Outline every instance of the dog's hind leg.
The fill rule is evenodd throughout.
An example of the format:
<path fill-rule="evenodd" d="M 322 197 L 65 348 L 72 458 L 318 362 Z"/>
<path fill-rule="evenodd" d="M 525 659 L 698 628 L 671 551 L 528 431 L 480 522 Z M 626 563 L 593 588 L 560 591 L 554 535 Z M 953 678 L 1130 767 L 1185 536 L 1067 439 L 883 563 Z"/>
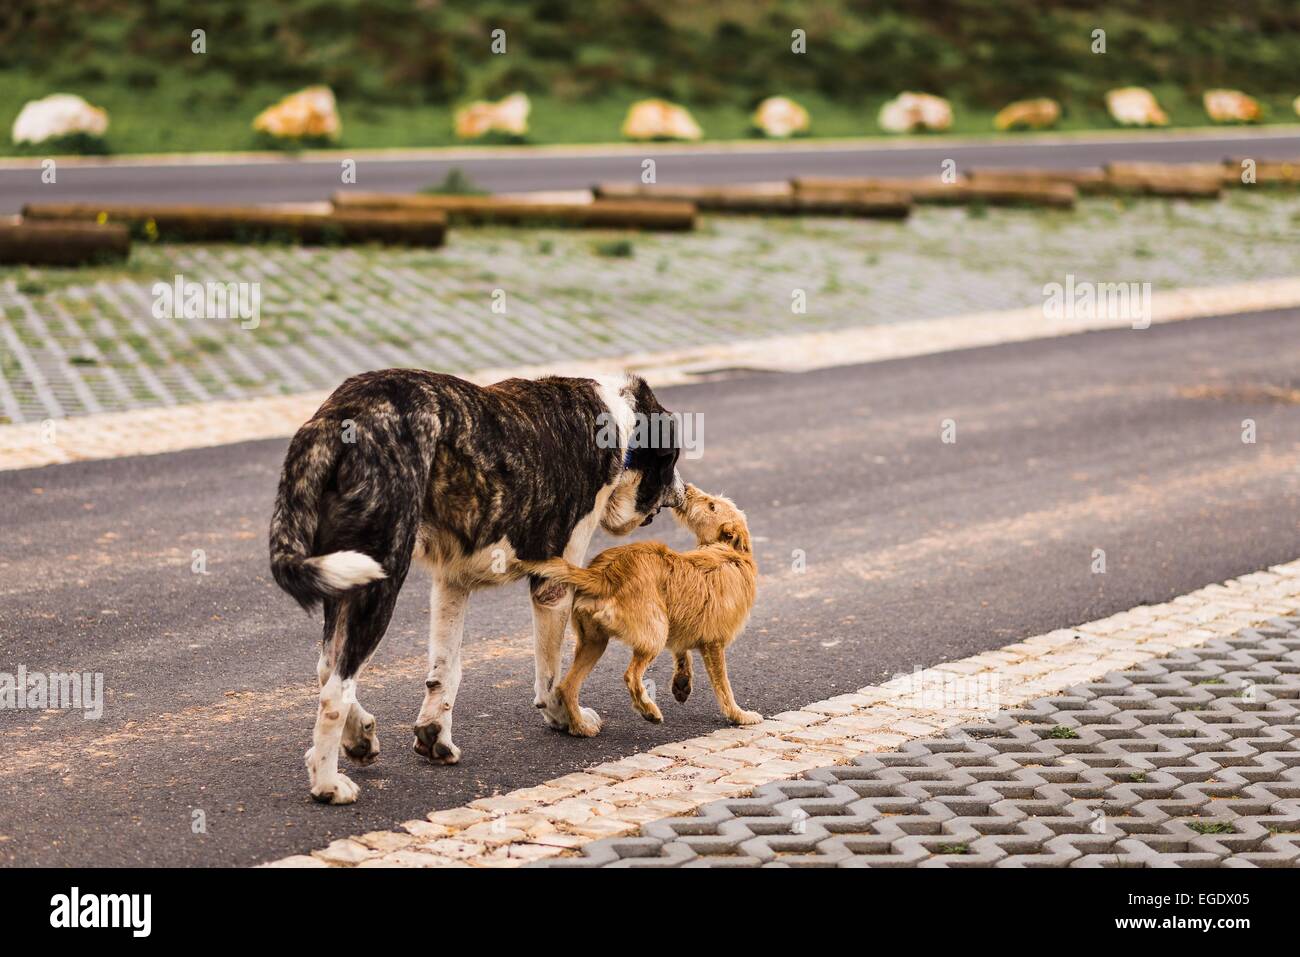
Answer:
<path fill-rule="evenodd" d="M 643 682 L 644 673 L 653 662 L 656 655 L 634 648 L 632 660 L 624 676 L 624 680 L 629 692 L 634 708 L 647 720 L 653 723 L 662 723 L 663 718 L 662 713 L 648 693 Z"/>
<path fill-rule="evenodd" d="M 681 703 L 686 702 L 692 690 L 692 664 L 689 649 L 675 653 L 674 671 L 672 681 L 672 692 L 675 699 Z"/>
<path fill-rule="evenodd" d="M 725 649 L 720 645 L 714 644 L 701 646 L 699 650 L 721 711 L 724 717 L 733 724 L 744 725 L 754 724 L 764 720 L 759 712 L 742 710 L 736 702 L 729 681 L 725 658 Z"/>
<path fill-rule="evenodd" d="M 344 751 L 352 760 L 362 765 L 372 764 L 378 759 L 380 748 L 377 736 L 377 723 L 374 717 L 360 704 L 359 700 L 355 700 L 348 712 L 341 739 L 341 744 Z M 332 643 L 323 644 L 317 667 L 319 688 L 323 689 L 333 670 L 336 655 Z M 327 627 L 339 616 L 347 613 L 342 601 L 331 599 L 326 601 L 325 612 Z M 360 675 L 359 671 L 354 677 L 359 681 Z M 334 624 L 332 629 L 339 626 Z"/>
<path fill-rule="evenodd" d="M 535 650 L 535 688 L 534 705 L 541 710 L 546 723 L 553 729 L 562 730 L 568 727 L 569 721 L 568 713 L 558 698 L 556 691 L 562 654 L 563 640 L 572 605 L 572 593 L 567 587 L 548 582 L 543 582 L 531 592 Z"/>
<path fill-rule="evenodd" d="M 589 615 L 582 612 L 575 612 L 573 617 L 574 627 L 577 639 L 573 662 L 557 690 L 557 698 L 565 709 L 568 717 L 568 730 L 571 735 L 585 737 L 595 736 L 600 730 L 603 722 L 593 709 L 582 707 L 580 703 L 581 686 L 606 649 L 610 637 Z"/>
<path fill-rule="evenodd" d="M 533 705 L 540 710 L 547 725 L 556 730 L 565 729 L 569 723 L 567 711 L 557 698 L 556 687 L 559 679 L 564 636 L 573 602 L 572 590 L 556 583 L 534 579 L 530 591 L 534 628 L 535 676 Z M 563 551 L 563 557 L 572 564 L 581 565 L 591 538 L 597 524 L 598 514 L 594 511 L 574 529 Z M 592 710 L 588 718 L 599 723 L 599 716 Z"/>
<path fill-rule="evenodd" d="M 326 625 L 330 637 L 318 666 L 318 677 L 321 681 L 320 700 L 312 747 L 305 756 L 313 798 L 324 803 L 347 804 L 354 802 L 360 790 L 358 785 L 338 770 L 339 753 L 352 709 L 357 706 L 356 685 L 358 674 L 373 653 L 387 628 L 405 572 L 403 568 L 389 578 L 349 592 L 347 598 L 326 606 Z"/>
<path fill-rule="evenodd" d="M 338 753 L 346 720 L 355 699 L 355 680 L 343 680 L 337 668 L 341 650 L 346 640 L 348 610 L 346 602 L 328 601 L 325 610 L 326 633 L 317 667 L 318 680 L 320 685 L 318 709 L 313 735 L 313 744 L 304 757 L 309 776 L 312 798 L 323 803 L 348 804 L 356 800 L 360 788 L 338 770 Z"/>
<path fill-rule="evenodd" d="M 431 594 L 431 618 L 429 644 L 429 670 L 425 681 L 426 693 L 415 726 L 414 751 L 435 762 L 453 764 L 460 760 L 460 750 L 452 741 L 453 710 L 462 674 L 461 651 L 466 610 L 469 593 L 467 589 L 439 580 L 436 569 Z"/>
<path fill-rule="evenodd" d="M 377 736 L 377 723 L 373 715 L 366 711 L 359 701 L 354 702 L 348 713 L 341 740 L 343 750 L 352 760 L 362 765 L 372 764 L 378 759 L 380 748 Z M 319 687 L 323 689 L 333 671 L 333 655 L 323 646 L 318 662 L 317 669 Z M 332 612 L 327 604 L 327 622 Z M 360 679 L 360 671 L 355 678 Z"/>

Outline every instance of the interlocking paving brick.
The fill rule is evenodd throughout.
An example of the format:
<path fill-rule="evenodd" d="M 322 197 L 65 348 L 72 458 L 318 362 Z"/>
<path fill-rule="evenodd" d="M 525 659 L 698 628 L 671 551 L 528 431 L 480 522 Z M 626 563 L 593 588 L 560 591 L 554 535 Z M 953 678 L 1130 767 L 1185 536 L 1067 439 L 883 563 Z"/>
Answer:
<path fill-rule="evenodd" d="M 915 739 L 895 752 L 863 755 L 850 764 L 816 769 L 797 779 L 764 784 L 743 798 L 703 804 L 694 815 L 645 823 L 638 833 L 585 844 L 580 855 L 549 859 L 530 866 L 577 867 L 1289 867 L 1300 865 L 1300 617 L 1271 621 L 1134 667 L 997 714 L 992 720 L 962 725 L 943 735 Z"/>

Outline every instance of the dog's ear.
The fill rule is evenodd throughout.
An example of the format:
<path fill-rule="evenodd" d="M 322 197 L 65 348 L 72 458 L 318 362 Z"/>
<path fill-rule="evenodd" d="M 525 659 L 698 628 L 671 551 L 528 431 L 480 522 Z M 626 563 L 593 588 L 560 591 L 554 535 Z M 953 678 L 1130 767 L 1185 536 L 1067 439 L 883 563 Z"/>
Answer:
<path fill-rule="evenodd" d="M 718 534 L 719 540 L 741 553 L 751 553 L 751 543 L 748 531 L 744 525 L 738 522 L 728 522 L 719 527 Z"/>

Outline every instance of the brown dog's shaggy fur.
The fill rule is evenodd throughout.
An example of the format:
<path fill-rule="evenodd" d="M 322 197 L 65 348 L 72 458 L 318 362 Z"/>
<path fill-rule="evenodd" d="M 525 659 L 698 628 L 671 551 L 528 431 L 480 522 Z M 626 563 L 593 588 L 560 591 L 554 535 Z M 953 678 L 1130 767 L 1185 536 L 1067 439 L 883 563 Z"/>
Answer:
<path fill-rule="evenodd" d="M 613 637 L 631 646 L 633 657 L 624 677 L 634 708 L 649 721 L 660 723 L 663 715 L 646 691 L 642 678 L 648 667 L 666 647 L 676 656 L 672 688 L 675 699 L 683 703 L 691 692 L 691 649 L 699 651 L 723 715 L 734 724 L 748 725 L 763 720 L 759 713 L 740 709 L 734 698 L 726 670 L 725 649 L 743 630 L 755 598 L 757 571 L 745 516 L 729 499 L 709 495 L 687 484 L 684 502 L 673 511 L 676 518 L 697 536 L 697 549 L 679 554 L 658 542 L 641 542 L 610 548 L 596 556 L 585 570 L 561 558 L 526 564 L 532 574 L 574 587 L 573 621 L 578 640 L 573 662 L 556 693 L 569 715 L 569 733 L 588 737 L 600 731 L 599 717 L 579 704 L 580 687 Z"/>

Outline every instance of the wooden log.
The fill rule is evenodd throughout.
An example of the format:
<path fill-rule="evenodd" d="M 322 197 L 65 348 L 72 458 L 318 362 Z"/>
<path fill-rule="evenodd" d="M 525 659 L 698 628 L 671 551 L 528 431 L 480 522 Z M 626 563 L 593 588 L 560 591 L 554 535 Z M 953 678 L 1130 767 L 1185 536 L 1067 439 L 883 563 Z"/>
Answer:
<path fill-rule="evenodd" d="M 1300 160 L 1254 160 L 1254 171 L 1255 183 L 1259 185 L 1282 186 L 1300 186 Z M 1243 164 L 1247 162 L 1247 157 L 1226 160 L 1224 167 L 1224 183 L 1232 185 L 1244 185 L 1242 175 L 1244 171 Z"/>
<path fill-rule="evenodd" d="M 1218 198 L 1223 189 L 1223 168 L 1221 164 L 1171 164 L 1140 162 L 1116 162 L 1105 165 L 1107 187 L 1117 194 L 1158 196 L 1173 198 Z"/>
<path fill-rule="evenodd" d="M 641 200 L 660 203 L 689 201 L 704 210 L 740 214 L 783 215 L 826 215 L 880 218 L 905 218 L 910 212 L 910 198 L 904 193 L 885 190 L 857 190 L 828 192 L 815 195 L 799 195 L 786 183 L 718 187 L 708 186 L 641 186 L 634 184 L 602 184 L 594 188 L 597 196 L 635 197 Z"/>
<path fill-rule="evenodd" d="M 945 183 L 934 177 L 910 178 L 805 178 L 792 180 L 796 196 L 839 195 L 856 191 L 874 191 L 887 190 L 908 195 L 914 202 L 932 204 L 983 204 L 995 206 L 1042 206 L 1054 208 L 1073 208 L 1079 191 L 1070 183 L 1021 184 L 999 183 L 984 185 L 963 181 Z"/>
<path fill-rule="evenodd" d="M 1171 163 L 1144 161 L 1115 161 L 1105 164 L 1104 168 L 1107 175 L 1143 176 L 1155 178 L 1172 178 L 1181 177 L 1199 179 L 1214 179 L 1221 175 L 1222 164 L 1209 162 Z"/>
<path fill-rule="evenodd" d="M 692 203 L 665 203 L 630 200 L 600 200 L 589 203 L 541 203 L 506 200 L 490 196 L 338 192 L 332 198 L 336 209 L 360 211 L 380 210 L 410 212 L 419 211 L 437 211 L 446 215 L 452 224 L 488 224 L 655 230 L 691 230 L 695 226 L 696 208 Z"/>
<path fill-rule="evenodd" d="M 104 222 L 126 225 L 133 235 L 164 241 L 233 241 L 237 242 L 280 241 L 320 244 L 373 242 L 417 246 L 440 246 L 445 241 L 446 217 L 438 211 L 339 211 L 316 213 L 251 207 L 199 206 L 165 206 L 75 203 L 37 203 L 24 206 L 23 219 Z"/>
<path fill-rule="evenodd" d="M 22 222 L 0 225 L 0 263 L 7 264 L 74 266 L 122 261 L 127 258 L 130 248 L 130 237 L 126 226 L 73 222 Z"/>
<path fill-rule="evenodd" d="M 1013 169 L 974 169 L 966 173 L 965 181 L 977 185 L 987 186 L 998 185 L 1041 185 L 1057 183 L 1066 183 L 1074 186 L 1080 194 L 1090 195 L 1107 192 L 1105 171 L 1100 168 L 1066 169 L 1036 168 L 1017 168 Z"/>

